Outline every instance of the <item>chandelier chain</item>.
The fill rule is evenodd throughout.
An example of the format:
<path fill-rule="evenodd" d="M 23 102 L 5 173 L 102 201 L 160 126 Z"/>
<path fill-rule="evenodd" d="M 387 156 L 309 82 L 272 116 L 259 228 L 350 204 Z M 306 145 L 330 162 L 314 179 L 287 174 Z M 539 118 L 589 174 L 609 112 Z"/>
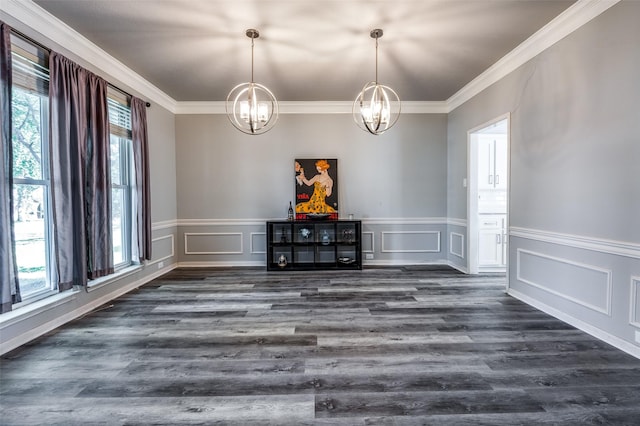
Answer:
<path fill-rule="evenodd" d="M 251 37 L 251 81 L 253 84 L 254 80 L 254 37 Z"/>
<path fill-rule="evenodd" d="M 375 40 L 375 47 L 376 45 L 375 52 L 376 50 L 375 59 L 375 81 L 377 85 L 378 79 L 378 37 L 376 37 Z"/>

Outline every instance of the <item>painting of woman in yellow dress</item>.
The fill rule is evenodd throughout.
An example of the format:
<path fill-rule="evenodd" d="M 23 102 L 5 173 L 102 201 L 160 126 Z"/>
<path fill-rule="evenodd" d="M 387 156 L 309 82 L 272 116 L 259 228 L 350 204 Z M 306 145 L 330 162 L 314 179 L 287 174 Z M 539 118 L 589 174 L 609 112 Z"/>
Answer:
<path fill-rule="evenodd" d="M 337 160 L 329 160 L 322 159 L 318 160 L 295 160 L 296 184 L 296 219 L 302 220 L 319 216 L 325 216 L 331 219 L 338 219 L 338 206 L 335 180 L 337 179 Z M 307 176 L 308 170 L 315 170 L 315 174 L 309 178 Z M 330 175 L 329 170 L 332 169 Z"/>

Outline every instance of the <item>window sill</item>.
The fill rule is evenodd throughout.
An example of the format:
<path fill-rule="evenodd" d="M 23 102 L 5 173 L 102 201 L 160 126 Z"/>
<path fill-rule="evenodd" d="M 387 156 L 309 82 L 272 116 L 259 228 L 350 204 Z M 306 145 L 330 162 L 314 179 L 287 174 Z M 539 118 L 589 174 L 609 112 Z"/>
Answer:
<path fill-rule="evenodd" d="M 140 271 L 145 267 L 141 264 L 135 264 L 128 267 L 122 269 L 110 275 L 93 280 L 89 281 L 87 287 L 87 292 L 91 292 L 103 287 L 116 281 L 123 279 Z"/>
<path fill-rule="evenodd" d="M 0 315 L 0 330 L 57 307 L 75 300 L 77 295 L 82 290 L 76 286 L 74 289 L 59 293 L 53 293 L 52 295 L 33 301 L 27 301 L 14 305 L 12 311 Z M 87 292 L 94 291 L 104 286 L 132 275 L 143 269 L 143 265 L 136 264 L 122 269 L 113 274 L 89 282 L 87 288 Z"/>
<path fill-rule="evenodd" d="M 40 314 L 56 307 L 75 300 L 79 290 L 73 289 L 61 293 L 57 293 L 51 296 L 32 302 L 21 303 L 14 305 L 14 309 L 11 311 L 0 315 L 0 329 L 8 327 L 16 323 Z"/>

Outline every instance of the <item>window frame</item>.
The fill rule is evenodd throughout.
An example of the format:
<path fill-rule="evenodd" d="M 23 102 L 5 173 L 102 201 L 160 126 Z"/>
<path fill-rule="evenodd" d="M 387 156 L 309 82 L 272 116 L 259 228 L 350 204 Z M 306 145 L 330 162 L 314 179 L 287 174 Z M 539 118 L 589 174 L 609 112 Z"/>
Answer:
<path fill-rule="evenodd" d="M 133 190 L 132 185 L 134 180 L 132 175 L 134 168 L 132 162 L 133 157 L 132 146 L 131 121 L 131 97 L 110 85 L 108 91 L 110 145 L 116 138 L 118 146 L 119 158 L 118 166 L 120 181 L 115 184 L 112 175 L 111 184 L 112 207 L 111 211 L 112 231 L 114 216 L 114 190 L 122 191 L 122 211 L 120 237 L 123 261 L 115 264 L 115 242 L 116 234 L 112 235 L 112 252 L 114 256 L 114 270 L 118 271 L 131 266 L 134 262 L 132 249 L 133 233 Z M 109 169 L 113 169 L 113 163 Z"/>
<path fill-rule="evenodd" d="M 37 96 L 39 103 L 39 112 L 38 116 L 40 152 L 40 178 L 15 176 L 15 170 L 12 179 L 12 192 L 20 186 L 37 186 L 42 187 L 42 215 L 44 230 L 44 240 L 45 280 L 43 288 L 27 293 L 22 287 L 23 280 L 18 276 L 21 287 L 22 304 L 33 302 L 57 293 L 57 286 L 53 276 L 53 260 L 54 254 L 52 208 L 51 199 L 50 143 L 49 124 L 50 120 L 48 88 L 49 80 L 48 60 L 49 50 L 13 32 L 10 37 L 13 64 L 23 64 L 12 67 L 13 80 L 11 90 L 11 107 L 13 112 L 15 92 L 19 90 L 28 96 Z M 14 215 L 14 227 L 17 222 L 17 215 Z M 12 150 L 16 148 L 12 137 Z M 15 125 L 13 116 L 11 126 Z"/>

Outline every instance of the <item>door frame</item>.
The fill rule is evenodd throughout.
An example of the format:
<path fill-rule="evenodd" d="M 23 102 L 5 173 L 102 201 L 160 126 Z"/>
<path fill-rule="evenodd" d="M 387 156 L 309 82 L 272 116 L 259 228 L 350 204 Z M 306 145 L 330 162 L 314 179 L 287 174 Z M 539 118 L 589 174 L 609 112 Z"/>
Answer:
<path fill-rule="evenodd" d="M 469 274 L 479 274 L 478 249 L 478 234 L 479 230 L 478 211 L 478 181 L 477 177 L 478 167 L 476 159 L 477 153 L 476 134 L 481 130 L 491 126 L 501 121 L 507 120 L 507 208 L 505 228 L 505 232 L 509 241 L 510 188 L 511 176 L 510 146 L 511 144 L 511 114 L 508 112 L 481 124 L 467 131 L 467 238 L 468 242 L 467 247 L 467 268 Z M 505 261 L 507 277 L 509 276 L 509 244 L 507 244 Z"/>

